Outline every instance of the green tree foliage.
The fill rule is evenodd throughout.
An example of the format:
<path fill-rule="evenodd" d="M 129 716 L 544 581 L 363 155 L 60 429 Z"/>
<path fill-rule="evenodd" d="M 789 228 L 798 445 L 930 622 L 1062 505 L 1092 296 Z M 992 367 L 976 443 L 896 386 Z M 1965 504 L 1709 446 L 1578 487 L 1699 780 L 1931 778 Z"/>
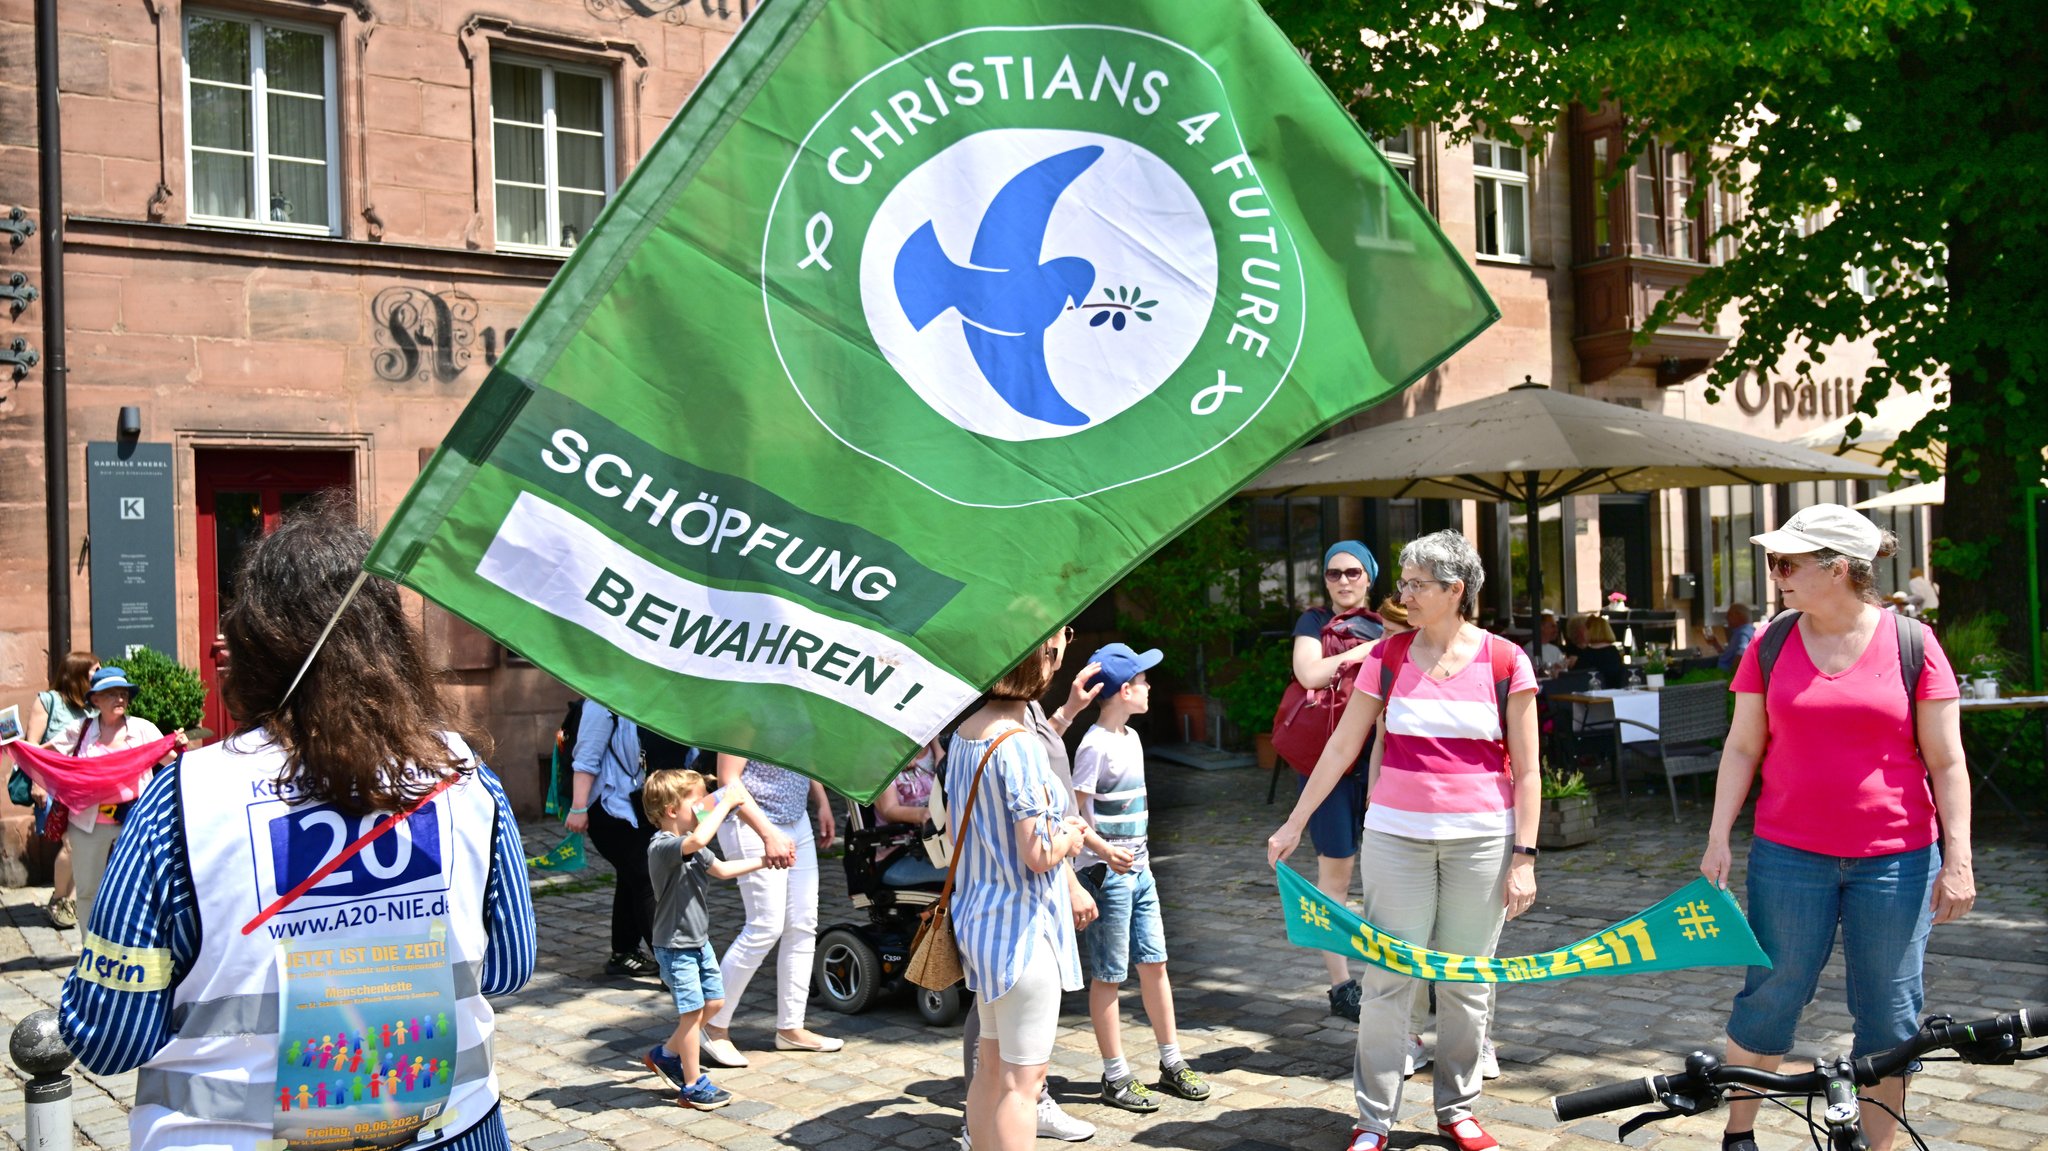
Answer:
<path fill-rule="evenodd" d="M 1710 392 L 1754 371 L 1812 379 L 1831 343 L 1868 339 L 1883 363 L 1866 376 L 1858 407 L 1866 415 L 1891 390 L 1946 390 L 1950 400 L 1893 449 L 1901 472 L 1932 479 L 1908 454 L 1936 439 L 1947 442 L 1948 484 L 1937 563 L 1947 574 L 1943 609 L 1962 615 L 2010 612 L 2025 599 L 2019 495 L 2042 479 L 2048 400 L 2037 393 L 2048 342 L 2048 4 L 2033 0 L 1628 0 L 1265 0 L 1268 9 L 1370 133 L 1389 133 L 1409 124 L 1530 129 L 1532 149 L 1548 145 L 1572 105 L 1618 99 L 1640 148 L 1652 137 L 1691 152 L 1702 178 L 1739 193 L 1747 210 L 1720 233 L 1737 241 L 1736 255 L 1663 302 L 1650 323 L 1741 305 L 1742 332 L 1711 371 Z M 2024 651 L 2023 608 L 2000 628 L 2006 646 Z"/>
<path fill-rule="evenodd" d="M 107 662 L 106 666 L 120 668 L 137 688 L 130 705 L 130 713 L 151 722 L 165 733 L 198 726 L 203 714 L 205 688 L 199 675 L 170 657 L 148 648 L 137 648 L 133 654 Z"/>
<path fill-rule="evenodd" d="M 1234 500 L 1219 507 L 1138 565 L 1119 585 L 1118 627 L 1134 647 L 1159 646 L 1164 651 L 1167 672 L 1207 694 L 1209 658 L 1221 654 L 1228 640 L 1247 623 L 1246 600 L 1256 595 L 1258 555 L 1249 547 L 1244 508 Z"/>

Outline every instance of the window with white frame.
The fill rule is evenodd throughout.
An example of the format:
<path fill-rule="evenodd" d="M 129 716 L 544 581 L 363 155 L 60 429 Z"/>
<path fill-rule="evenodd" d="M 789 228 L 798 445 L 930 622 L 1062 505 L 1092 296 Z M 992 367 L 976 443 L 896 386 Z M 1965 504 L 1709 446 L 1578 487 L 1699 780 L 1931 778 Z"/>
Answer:
<path fill-rule="evenodd" d="M 1473 143 L 1476 247 L 1479 256 L 1524 262 L 1530 258 L 1529 225 L 1529 181 L 1527 149 L 1521 144 L 1480 138 Z"/>
<path fill-rule="evenodd" d="M 1363 245 L 1382 245 L 1394 241 L 1393 213 L 1394 205 L 1400 194 L 1392 185 L 1371 181 L 1361 187 L 1363 211 L 1356 240 Z M 1412 128 L 1403 128 L 1397 133 L 1374 141 L 1388 161 L 1398 179 L 1419 195 L 1420 190 L 1416 168 L 1416 131 Z"/>
<path fill-rule="evenodd" d="M 491 107 L 496 236 L 499 247 L 561 251 L 574 247 L 588 232 L 613 190 L 613 143 L 610 83 L 603 74 L 550 63 L 493 57 L 491 65 Z"/>
<path fill-rule="evenodd" d="M 195 222 L 251 224 L 316 234 L 332 234 L 339 211 L 335 158 L 338 150 L 334 43 L 328 29 L 197 10 L 186 15 L 184 41 L 190 218 Z"/>
<path fill-rule="evenodd" d="M 1419 196 L 1421 192 L 1417 171 L 1417 132 L 1412 126 L 1403 128 L 1395 134 L 1378 139 L 1376 143 L 1402 180 Z"/>

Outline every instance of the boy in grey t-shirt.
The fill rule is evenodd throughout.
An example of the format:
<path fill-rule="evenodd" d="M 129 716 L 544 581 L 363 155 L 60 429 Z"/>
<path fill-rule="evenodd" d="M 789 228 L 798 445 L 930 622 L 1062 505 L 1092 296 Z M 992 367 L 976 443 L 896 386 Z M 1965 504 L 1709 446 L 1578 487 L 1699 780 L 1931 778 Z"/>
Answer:
<path fill-rule="evenodd" d="M 1163 658 L 1157 649 L 1140 654 L 1121 643 L 1108 644 L 1089 659 L 1100 667 L 1099 718 L 1085 735 L 1074 758 L 1073 783 L 1081 814 L 1108 845 L 1107 856 L 1086 850 L 1076 865 L 1097 905 L 1100 917 L 1085 929 L 1080 941 L 1089 984 L 1090 1016 L 1103 1060 L 1102 1101 L 1138 1113 L 1158 1110 L 1159 1094 L 1138 1081 L 1124 1057 L 1118 1016 L 1120 989 L 1135 959 L 1143 1000 L 1159 1046 L 1160 1085 L 1182 1099 L 1207 1099 L 1211 1088 L 1187 1063 L 1179 1050 L 1159 896 L 1149 864 L 1147 837 L 1149 818 L 1142 743 L 1129 721 L 1150 708 L 1146 672 Z"/>
<path fill-rule="evenodd" d="M 668 1041 L 653 1048 L 642 1060 L 678 1088 L 677 1104 L 707 1111 L 730 1103 L 730 1093 L 715 1086 L 699 1067 L 699 1042 L 702 1022 L 723 1007 L 724 995 L 718 958 L 709 940 L 708 883 L 711 878 L 730 879 L 762 868 L 764 858 L 723 861 L 707 849 L 719 825 L 734 808 L 751 799 L 738 783 L 710 793 L 703 776 L 692 770 L 652 772 L 647 776 L 642 800 L 648 817 L 658 828 L 648 846 L 647 865 L 655 896 L 652 936 L 657 966 L 674 999 L 678 1021 Z"/>

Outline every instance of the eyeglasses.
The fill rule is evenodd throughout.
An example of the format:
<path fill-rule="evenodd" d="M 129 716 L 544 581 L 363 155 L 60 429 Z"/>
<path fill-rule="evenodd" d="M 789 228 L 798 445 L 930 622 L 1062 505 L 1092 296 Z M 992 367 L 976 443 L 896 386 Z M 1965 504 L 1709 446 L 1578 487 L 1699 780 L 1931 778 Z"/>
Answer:
<path fill-rule="evenodd" d="M 1356 580 L 1365 580 L 1367 574 L 1364 568 L 1330 568 L 1325 570 L 1324 575 L 1327 582 L 1342 582 Z"/>
<path fill-rule="evenodd" d="M 1398 594 L 1405 595 L 1427 586 L 1435 586 L 1440 587 L 1445 586 L 1442 581 L 1434 580 L 1410 580 L 1404 579 L 1397 581 L 1395 586 Z"/>

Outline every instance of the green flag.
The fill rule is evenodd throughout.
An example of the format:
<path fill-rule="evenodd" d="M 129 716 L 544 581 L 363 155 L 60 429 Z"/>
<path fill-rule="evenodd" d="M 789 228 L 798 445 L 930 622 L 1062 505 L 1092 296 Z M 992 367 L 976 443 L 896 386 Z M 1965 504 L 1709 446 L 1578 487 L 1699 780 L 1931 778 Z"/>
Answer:
<path fill-rule="evenodd" d="M 1616 975 L 1711 966 L 1771 966 L 1732 895 L 1702 876 L 1654 906 L 1564 948 L 1540 954 L 1514 957 L 1466 956 L 1431 950 L 1393 937 L 1330 898 L 1289 867 L 1275 865 L 1289 942 L 1359 959 L 1408 976 L 1445 982 L 1527 982 L 1590 975 Z"/>
<path fill-rule="evenodd" d="M 585 848 L 585 835 L 580 832 L 571 832 L 555 848 L 527 859 L 529 866 L 537 870 L 550 871 L 574 871 L 583 869 L 587 864 Z"/>
<path fill-rule="evenodd" d="M 1496 310 L 1422 206 L 1252 0 L 985 0 L 977 4 L 772 0 L 749 20 L 562 270 L 379 539 L 369 569 L 414 587 L 588 695 L 676 739 L 782 763 L 867 798 L 987 685 L 1150 552 L 1312 434 L 1412 382 L 1492 321 Z"/>

